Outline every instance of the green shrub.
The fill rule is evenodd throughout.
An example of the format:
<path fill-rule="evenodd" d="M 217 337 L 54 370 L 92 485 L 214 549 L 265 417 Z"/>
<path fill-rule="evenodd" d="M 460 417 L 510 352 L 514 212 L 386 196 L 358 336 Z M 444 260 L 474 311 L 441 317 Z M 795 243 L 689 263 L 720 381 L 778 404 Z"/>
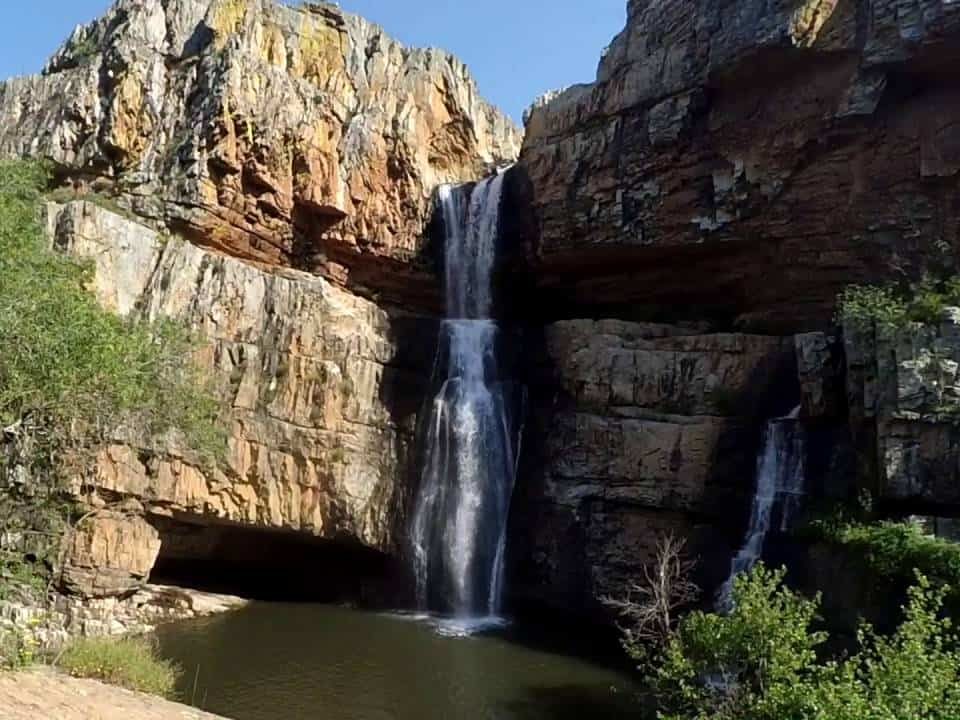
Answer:
<path fill-rule="evenodd" d="M 172 696 L 180 670 L 175 664 L 158 657 L 155 645 L 144 638 L 86 638 L 73 641 L 65 648 L 60 657 L 59 664 L 66 672 L 75 677 L 93 679 L 141 692 L 167 697 Z"/>
<path fill-rule="evenodd" d="M 19 628 L 0 628 L 0 670 L 15 670 L 24 668 L 33 664 L 37 658 L 38 644 L 34 638 L 27 630 Z"/>
<path fill-rule="evenodd" d="M 902 327 L 907 321 L 907 305 L 892 288 L 885 287 L 852 285 L 846 288 L 838 299 L 837 323 L 866 329 L 874 326 L 892 329 Z"/>
<path fill-rule="evenodd" d="M 938 323 L 945 308 L 951 306 L 960 306 L 960 277 L 952 276 L 941 279 L 927 276 L 920 281 L 912 284 L 906 290 L 892 286 L 867 286 L 853 285 L 846 288 L 838 298 L 837 323 L 851 325 L 862 330 L 875 327 L 881 331 L 890 331 L 905 327 L 910 321 L 929 325 Z"/>
<path fill-rule="evenodd" d="M 807 600 L 783 586 L 785 571 L 772 572 L 761 566 L 736 580 L 733 593 L 734 607 L 729 615 L 695 612 L 683 620 L 656 667 L 655 685 L 663 712 L 660 717 L 681 720 L 954 720 L 960 717 L 960 654 L 950 621 L 939 618 L 946 589 L 932 590 L 929 581 L 920 574 L 904 611 L 905 620 L 891 637 L 880 637 L 867 626 L 859 633 L 860 649 L 855 655 L 836 661 L 819 661 L 827 635 L 812 629 L 819 610 L 819 599 Z"/>
<path fill-rule="evenodd" d="M 41 449 L 63 461 L 69 453 L 64 450 L 89 447 L 121 429 L 134 429 L 153 436 L 177 427 L 196 450 L 207 456 L 218 455 L 224 444 L 224 432 L 217 420 L 220 405 L 190 358 L 195 342 L 187 330 L 169 321 L 151 324 L 118 317 L 102 309 L 87 288 L 92 277 L 90 267 L 50 250 L 38 221 L 38 206 L 47 177 L 43 167 L 19 161 L 0 162 L 0 314 L 0 339 L 5 350 L 0 355 L 0 424 L 56 429 L 56 433 L 37 434 L 49 444 Z"/>
<path fill-rule="evenodd" d="M 810 538 L 843 547 L 861 560 L 870 571 L 883 580 L 907 584 L 912 581 L 914 572 L 918 570 L 938 585 L 948 585 L 955 589 L 960 588 L 960 544 L 927 534 L 917 524 L 891 521 L 872 523 L 867 522 L 847 521 L 842 518 L 830 518 L 813 522 L 808 533 Z"/>

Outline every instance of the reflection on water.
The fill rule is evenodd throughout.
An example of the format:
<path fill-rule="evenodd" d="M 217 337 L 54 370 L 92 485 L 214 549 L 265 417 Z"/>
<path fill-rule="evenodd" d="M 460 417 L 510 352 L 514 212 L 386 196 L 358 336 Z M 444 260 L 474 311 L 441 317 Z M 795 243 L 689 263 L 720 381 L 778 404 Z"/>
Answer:
<path fill-rule="evenodd" d="M 637 716 L 636 690 L 628 676 L 582 659 L 548 652 L 510 640 L 509 629 L 492 630 L 493 634 L 467 636 L 429 618 L 368 613 L 327 606 L 256 604 L 241 611 L 206 620 L 164 627 L 158 633 L 162 653 L 184 666 L 180 689 L 183 700 L 238 720 L 602 720 Z"/>

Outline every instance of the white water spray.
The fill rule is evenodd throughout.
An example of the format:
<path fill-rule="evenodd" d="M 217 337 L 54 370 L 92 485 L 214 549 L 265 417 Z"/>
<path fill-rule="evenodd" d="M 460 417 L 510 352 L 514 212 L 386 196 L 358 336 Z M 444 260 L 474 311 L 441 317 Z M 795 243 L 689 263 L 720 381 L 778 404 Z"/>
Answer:
<path fill-rule="evenodd" d="M 766 538 L 774 524 L 781 531 L 787 531 L 794 516 L 799 508 L 804 494 L 805 474 L 804 460 L 805 450 L 805 438 L 802 427 L 798 421 L 800 409 L 798 408 L 788 416 L 771 420 L 765 430 L 763 447 L 757 461 L 756 487 L 746 541 L 732 561 L 730 573 L 718 594 L 718 607 L 725 610 L 731 608 L 733 583 L 737 576 L 752 569 L 761 558 Z"/>

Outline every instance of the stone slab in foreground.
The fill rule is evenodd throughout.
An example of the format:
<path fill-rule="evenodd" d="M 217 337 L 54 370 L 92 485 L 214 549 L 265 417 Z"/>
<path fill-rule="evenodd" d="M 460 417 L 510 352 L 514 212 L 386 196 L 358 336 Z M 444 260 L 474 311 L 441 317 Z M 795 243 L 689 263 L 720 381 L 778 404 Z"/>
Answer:
<path fill-rule="evenodd" d="M 72 678 L 47 669 L 39 669 L 16 673 L 0 673 L 0 720 L 225 720 L 220 717 L 169 701 L 88 680 Z"/>

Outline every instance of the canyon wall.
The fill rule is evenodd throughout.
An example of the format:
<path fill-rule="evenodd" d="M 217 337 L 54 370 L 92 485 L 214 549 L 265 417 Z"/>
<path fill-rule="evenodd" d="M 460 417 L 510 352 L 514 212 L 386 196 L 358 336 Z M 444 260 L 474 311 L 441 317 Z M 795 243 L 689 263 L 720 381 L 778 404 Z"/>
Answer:
<path fill-rule="evenodd" d="M 623 594 L 664 531 L 687 537 L 706 587 L 715 587 L 743 535 L 764 420 L 800 405 L 809 441 L 808 485 L 812 494 L 840 500 L 867 488 L 888 511 L 953 514 L 957 471 L 953 322 L 889 339 L 832 330 L 837 294 L 850 284 L 899 281 L 956 269 L 960 229 L 960 6 L 935 0 L 721 0 L 629 0 L 627 26 L 602 56 L 596 82 L 548 94 L 527 111 L 525 141 L 512 182 L 519 247 L 510 261 L 527 288 L 523 305 L 542 347 L 528 373 L 533 391 L 526 475 L 515 506 L 514 585 L 520 596 L 564 608 L 599 609 L 598 597 Z"/>
<path fill-rule="evenodd" d="M 441 183 L 473 180 L 520 155 L 507 180 L 501 314 L 524 339 L 513 355 L 530 399 L 510 536 L 510 591 L 516 601 L 584 613 L 596 612 L 602 595 L 618 595 L 650 557 L 658 534 L 673 530 L 688 538 L 706 588 L 721 581 L 745 528 L 764 422 L 798 406 L 811 434 L 810 481 L 819 494 L 842 498 L 856 484 L 896 507 L 929 515 L 957 513 L 957 320 L 896 338 L 832 327 L 837 293 L 849 284 L 904 279 L 955 268 L 960 230 L 960 5 L 934 0 L 629 0 L 627 25 L 602 58 L 596 82 L 552 94 L 530 108 L 526 137 L 481 99 L 463 64 L 441 51 L 404 49 L 377 27 L 323 2 L 289 8 L 267 0 L 119 0 L 104 18 L 76 31 L 39 76 L 0 82 L 0 154 L 51 159 L 57 185 L 46 215 L 56 247 L 94 261 L 99 301 L 120 314 L 181 319 L 207 339 L 199 358 L 221 385 L 230 423 L 227 461 L 207 468 L 175 438 L 120 437 L 100 454 L 97 472 L 75 490 L 96 513 L 69 545 L 63 584 L 82 595 L 118 595 L 142 584 L 158 562 L 218 557 L 215 545 L 235 542 L 237 529 L 399 556 L 414 488 L 417 417 L 427 389 L 441 298 L 431 220 L 433 190 Z M 266 536 L 247 535 L 243 550 Z"/>
<path fill-rule="evenodd" d="M 328 3 L 307 3 L 294 9 L 270 0 L 118 0 L 102 19 L 76 30 L 39 76 L 14 79 L 0 85 L 0 153 L 53 159 L 62 182 L 81 192 L 110 193 L 123 206 L 198 244 L 259 264 L 310 270 L 370 295 L 392 294 L 394 300 L 424 304 L 436 301 L 436 285 L 423 231 L 433 189 L 441 183 L 476 179 L 491 166 L 516 158 L 521 135 L 506 117 L 482 100 L 464 64 L 443 51 L 406 49 L 379 28 Z"/>
<path fill-rule="evenodd" d="M 76 479 L 75 493 L 91 511 L 67 545 L 61 580 L 65 590 L 92 597 L 124 595 L 145 582 L 154 568 L 185 560 L 236 561 L 239 554 L 223 546 L 238 528 L 256 532 L 241 543 L 261 565 L 286 566 L 280 555 L 296 536 L 396 558 L 404 541 L 408 500 L 416 485 L 415 427 L 432 365 L 441 293 L 429 231 L 434 190 L 442 183 L 472 180 L 517 156 L 521 135 L 508 119 L 481 98 L 465 66 L 444 51 L 405 49 L 378 27 L 324 2 L 290 7 L 268 0 L 118 0 L 103 18 L 76 30 L 39 75 L 0 82 L 0 155 L 42 158 L 53 163 L 55 187 L 47 211 L 48 232 L 56 248 L 95 263 L 94 290 L 102 305 L 123 316 L 176 319 L 199 333 L 204 343 L 197 360 L 210 371 L 228 410 L 227 459 L 211 468 L 186 451 L 181 438 L 122 435 L 101 451 L 93 477 Z M 315 551 L 316 567 L 293 568 L 325 583 L 322 548 Z"/>
<path fill-rule="evenodd" d="M 532 215 L 525 248 L 544 307 L 563 307 L 569 316 L 709 319 L 757 332 L 790 332 L 821 328 L 831 320 L 835 295 L 847 284 L 919 272 L 954 262 L 960 236 L 960 132 L 958 124 L 960 56 L 960 6 L 938 0 L 720 0 L 630 0 L 627 26 L 605 53 L 594 85 L 576 86 L 541 101 L 530 110 L 520 164 Z"/>

